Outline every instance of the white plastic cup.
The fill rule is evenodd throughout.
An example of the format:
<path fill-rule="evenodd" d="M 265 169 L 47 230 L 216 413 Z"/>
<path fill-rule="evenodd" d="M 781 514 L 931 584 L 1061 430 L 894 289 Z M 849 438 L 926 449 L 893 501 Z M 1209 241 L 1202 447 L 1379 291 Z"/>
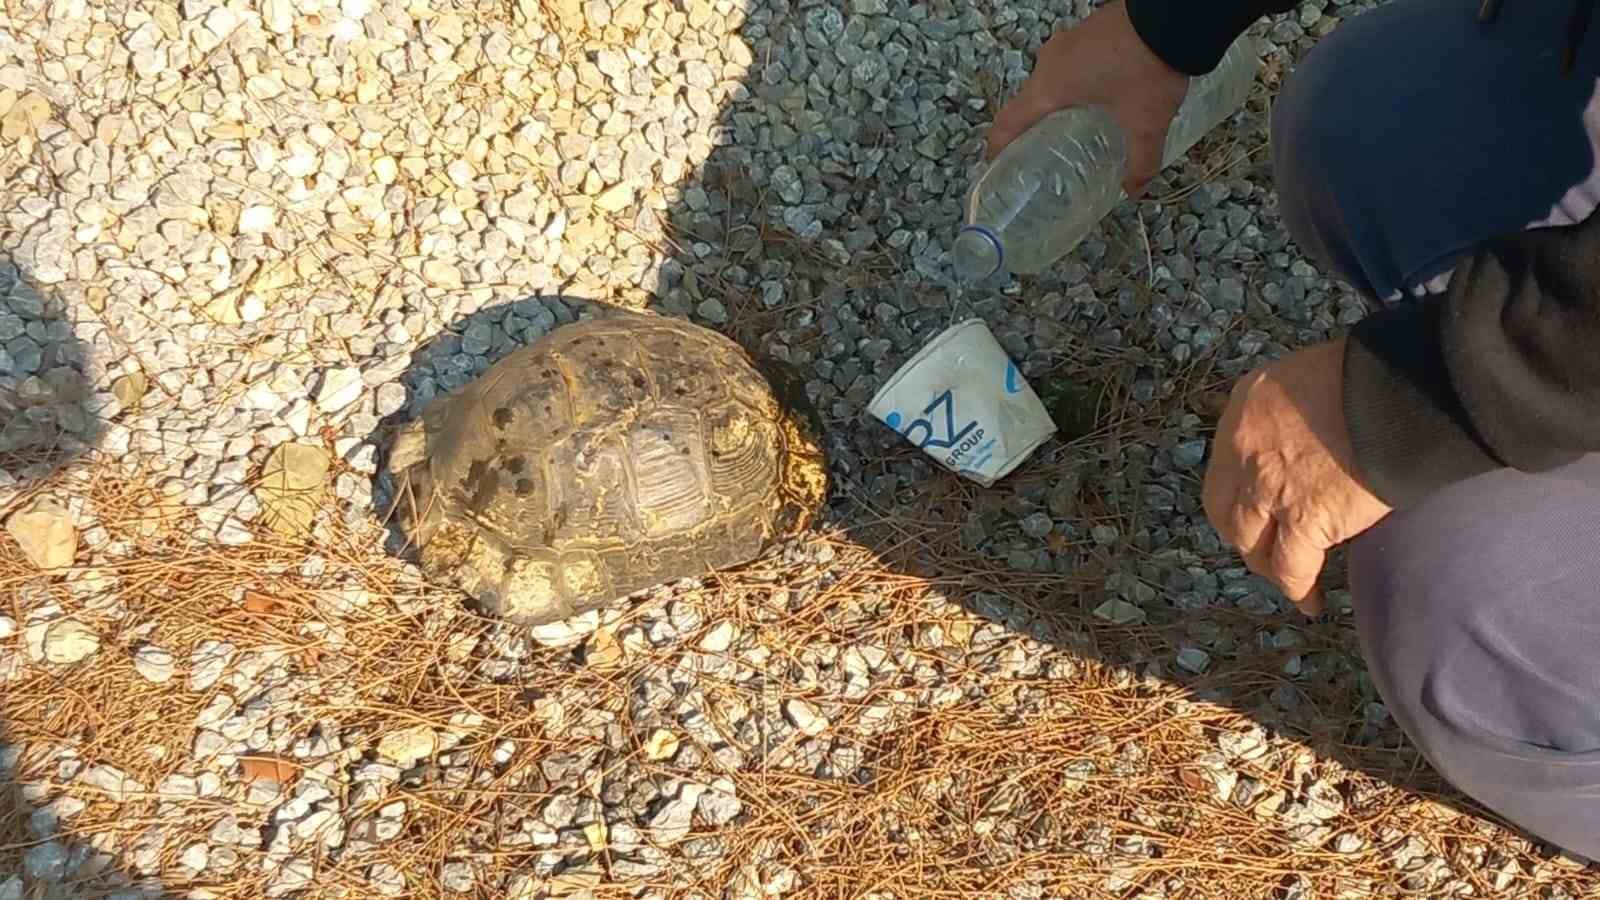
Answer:
<path fill-rule="evenodd" d="M 948 328 L 904 364 L 873 397 L 868 409 L 873 416 L 923 450 L 945 468 L 988 488 L 1012 471 L 1057 430 L 1039 398 L 981 319 L 969 319 Z"/>

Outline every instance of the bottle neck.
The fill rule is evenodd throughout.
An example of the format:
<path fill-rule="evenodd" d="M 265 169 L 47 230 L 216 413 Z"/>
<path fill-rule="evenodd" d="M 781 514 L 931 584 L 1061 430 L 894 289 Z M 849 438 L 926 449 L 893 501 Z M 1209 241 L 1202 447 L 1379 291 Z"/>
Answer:
<path fill-rule="evenodd" d="M 962 283 L 974 283 L 987 278 L 1000 271 L 1004 257 L 1003 248 L 997 236 L 989 229 L 980 225 L 965 225 L 956 237 L 952 255 L 956 278 Z"/>

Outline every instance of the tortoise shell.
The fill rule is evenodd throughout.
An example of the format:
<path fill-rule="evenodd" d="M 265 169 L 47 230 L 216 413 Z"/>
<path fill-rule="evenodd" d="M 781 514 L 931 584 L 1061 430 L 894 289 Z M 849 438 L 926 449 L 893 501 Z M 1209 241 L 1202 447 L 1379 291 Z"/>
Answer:
<path fill-rule="evenodd" d="M 622 313 L 564 325 L 502 359 L 456 393 L 436 398 L 397 435 L 388 463 L 396 488 L 396 517 L 428 575 L 461 587 L 488 612 L 522 624 L 537 625 L 573 616 L 665 582 L 705 574 L 751 561 L 773 544 L 810 527 L 827 496 L 828 479 L 817 420 L 786 372 L 762 368 L 732 339 L 684 320 L 648 314 Z"/>

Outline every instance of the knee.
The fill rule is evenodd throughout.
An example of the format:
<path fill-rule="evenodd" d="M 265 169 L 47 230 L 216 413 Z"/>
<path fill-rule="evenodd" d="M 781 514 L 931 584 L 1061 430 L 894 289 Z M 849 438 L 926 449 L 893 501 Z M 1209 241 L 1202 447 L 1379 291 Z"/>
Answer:
<path fill-rule="evenodd" d="M 1298 67 L 1288 74 L 1271 107 L 1269 127 L 1275 186 L 1285 202 L 1303 203 L 1308 196 L 1320 193 L 1319 186 L 1330 174 L 1345 175 L 1344 161 L 1363 152 L 1362 128 L 1358 115 L 1345 100 L 1351 92 L 1340 89 L 1340 82 L 1360 73 L 1359 66 L 1353 63 L 1354 51 L 1339 46 L 1337 31 L 1314 47 Z"/>
<path fill-rule="evenodd" d="M 1351 546 L 1350 583 L 1356 618 L 1369 668 L 1400 721 L 1417 729 L 1420 744 L 1498 739 L 1565 750 L 1600 750 L 1600 713 L 1587 698 L 1600 673 L 1585 638 L 1600 629 L 1600 605 L 1593 602 L 1593 587 L 1600 570 L 1588 537 L 1600 532 L 1600 491 L 1579 482 L 1566 483 L 1508 471 L 1481 476 L 1447 490 L 1414 508 L 1395 513 Z"/>
<path fill-rule="evenodd" d="M 1600 467 L 1591 463 L 1582 480 L 1566 481 L 1502 472 L 1469 481 L 1414 509 L 1396 514 L 1357 540 L 1351 549 L 1350 587 L 1368 671 L 1390 713 L 1435 769 L 1457 788 L 1530 833 L 1586 857 L 1600 853 L 1600 718 L 1591 699 L 1600 675 L 1587 641 L 1600 627 L 1592 586 L 1600 572 L 1589 545 L 1600 526 Z"/>
<path fill-rule="evenodd" d="M 1365 37 L 1367 13 L 1346 23 L 1322 40 L 1287 78 L 1271 109 L 1270 148 L 1281 220 L 1296 244 L 1320 265 L 1369 294 L 1385 290 L 1385 286 L 1370 283 L 1353 243 L 1354 231 L 1371 226 L 1356 217 L 1369 214 L 1375 205 L 1362 199 L 1383 182 L 1385 143 L 1374 138 L 1373 126 L 1383 115 L 1373 108 L 1379 99 L 1361 85 L 1383 67 L 1372 65 L 1373 42 Z"/>

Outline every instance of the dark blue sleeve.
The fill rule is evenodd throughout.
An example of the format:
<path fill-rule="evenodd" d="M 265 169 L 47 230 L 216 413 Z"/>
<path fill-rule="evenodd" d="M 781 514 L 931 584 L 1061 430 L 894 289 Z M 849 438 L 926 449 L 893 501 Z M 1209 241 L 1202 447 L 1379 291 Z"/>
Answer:
<path fill-rule="evenodd" d="M 1348 339 L 1344 369 L 1344 402 L 1347 424 L 1363 478 L 1378 496 L 1396 507 L 1413 504 L 1441 486 L 1496 468 L 1544 472 L 1600 450 L 1600 215 L 1575 225 L 1522 231 L 1488 240 L 1459 264 L 1445 293 L 1419 302 L 1405 302 L 1356 324 Z"/>
<path fill-rule="evenodd" d="M 1175 69 L 1190 76 L 1202 75 L 1214 69 L 1230 45 L 1257 20 L 1267 15 L 1289 12 L 1297 5 L 1298 0 L 1125 0 L 1127 12 L 1137 33 L 1160 58 Z"/>

